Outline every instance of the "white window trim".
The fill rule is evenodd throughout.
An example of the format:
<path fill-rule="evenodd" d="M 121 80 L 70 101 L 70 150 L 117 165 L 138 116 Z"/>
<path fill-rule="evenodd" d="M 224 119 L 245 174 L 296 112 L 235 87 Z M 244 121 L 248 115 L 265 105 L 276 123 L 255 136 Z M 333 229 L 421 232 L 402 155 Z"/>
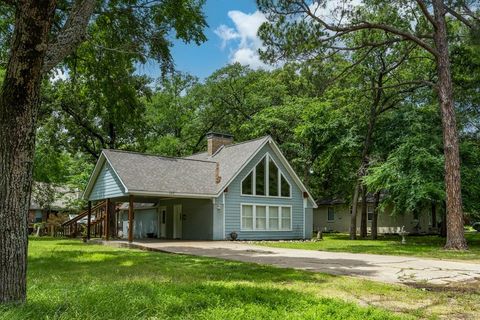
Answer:
<path fill-rule="evenodd" d="M 251 203 L 240 203 L 240 231 L 243 232 L 289 232 L 293 231 L 293 209 L 292 205 L 263 204 Z M 262 206 L 266 207 L 266 229 L 256 229 L 256 206 Z M 245 229 L 243 226 L 243 206 L 252 206 L 252 210 L 253 220 L 252 229 Z M 269 222 L 270 221 L 269 216 L 269 207 L 277 207 L 279 211 L 278 220 L 279 220 L 278 229 L 274 230 L 270 229 Z M 289 229 L 281 229 L 282 212 L 282 208 L 290 208 L 290 225 Z"/>
<path fill-rule="evenodd" d="M 280 168 L 272 156 L 267 152 L 264 157 L 257 161 L 250 172 L 241 180 L 240 186 L 241 192 L 241 196 L 253 197 L 266 198 L 275 198 L 288 199 L 292 199 L 292 185 Z M 266 159 L 265 171 L 267 174 L 265 185 L 265 191 L 266 195 L 256 195 L 256 167 L 263 159 Z M 278 170 L 278 196 L 269 196 L 269 166 L 270 158 L 274 163 Z M 243 182 L 250 174 L 252 172 L 252 194 L 243 194 Z M 285 180 L 289 186 L 289 197 L 281 196 L 281 179 L 282 175 L 285 179 Z"/>
<path fill-rule="evenodd" d="M 333 206 L 328 206 L 327 209 L 327 222 L 334 222 L 335 220 L 335 207 Z M 332 208 L 333 210 L 333 219 L 329 219 L 329 209 Z"/>

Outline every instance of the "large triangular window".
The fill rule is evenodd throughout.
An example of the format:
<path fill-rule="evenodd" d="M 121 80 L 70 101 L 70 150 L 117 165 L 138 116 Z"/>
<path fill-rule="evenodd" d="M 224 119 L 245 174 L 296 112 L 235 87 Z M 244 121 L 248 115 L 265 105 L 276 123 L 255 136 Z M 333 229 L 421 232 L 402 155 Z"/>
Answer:
<path fill-rule="evenodd" d="M 261 159 L 250 173 L 243 179 L 241 189 L 242 195 L 267 196 L 272 197 L 291 197 L 291 185 L 281 171 L 272 158 L 268 154 L 263 158 Z"/>

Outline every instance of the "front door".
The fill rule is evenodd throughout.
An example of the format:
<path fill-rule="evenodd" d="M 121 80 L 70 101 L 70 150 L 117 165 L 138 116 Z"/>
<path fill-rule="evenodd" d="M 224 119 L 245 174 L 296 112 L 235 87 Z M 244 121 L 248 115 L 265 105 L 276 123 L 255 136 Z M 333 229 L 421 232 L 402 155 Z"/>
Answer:
<path fill-rule="evenodd" d="M 159 210 L 159 230 L 160 230 L 159 234 L 159 238 L 166 238 L 166 222 L 167 208 L 165 207 L 160 207 Z"/>
<path fill-rule="evenodd" d="M 182 237 L 182 206 L 180 205 L 174 205 L 173 209 L 173 238 L 176 239 L 181 239 Z"/>

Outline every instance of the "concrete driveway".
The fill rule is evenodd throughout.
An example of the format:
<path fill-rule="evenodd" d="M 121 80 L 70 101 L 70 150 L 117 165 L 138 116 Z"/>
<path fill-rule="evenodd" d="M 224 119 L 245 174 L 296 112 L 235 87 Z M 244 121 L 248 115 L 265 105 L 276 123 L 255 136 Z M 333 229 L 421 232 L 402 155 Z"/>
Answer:
<path fill-rule="evenodd" d="M 107 245 L 126 246 L 148 250 L 217 258 L 245 262 L 249 262 L 310 271 L 338 275 L 356 276 L 378 281 L 393 283 L 403 283 L 420 282 L 438 285 L 443 285 L 476 279 L 480 280 L 480 264 L 397 256 L 332 252 L 264 247 L 242 242 L 212 241 L 139 241 L 129 244 L 124 241 L 108 241 Z"/>

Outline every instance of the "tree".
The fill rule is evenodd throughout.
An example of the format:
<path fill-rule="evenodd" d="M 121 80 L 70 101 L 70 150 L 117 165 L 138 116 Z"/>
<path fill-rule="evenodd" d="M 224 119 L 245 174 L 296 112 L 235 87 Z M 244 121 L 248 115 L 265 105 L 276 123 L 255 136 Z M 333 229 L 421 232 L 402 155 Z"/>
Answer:
<path fill-rule="evenodd" d="M 86 38 L 87 30 L 97 31 L 88 28 L 92 21 L 103 21 L 106 28 L 115 30 L 120 37 L 117 47 L 103 49 L 117 51 L 136 51 L 139 62 L 152 58 L 160 62 L 164 71 L 171 68 L 169 30 L 176 30 L 175 37 L 188 41 L 193 41 L 198 44 L 206 40 L 202 30 L 206 23 L 201 10 L 204 0 L 127 1 L 103 2 L 92 0 L 63 1 L 58 3 L 54 0 L 27 1 L 23 0 L 5 0 L 1 4 L 9 18 L 14 11 L 14 23 L 6 28 L 13 31 L 9 45 L 8 60 L 0 97 L 0 167 L 2 174 L 0 181 L 0 263 L 0 303 L 26 301 L 27 214 L 31 187 L 35 140 L 35 132 L 41 81 L 44 76 L 75 51 Z M 2 29 L 1 39 L 8 38 L 5 34 Z M 121 47 L 125 44 L 132 44 L 132 47 Z M 121 42 L 127 39 L 135 41 Z"/>
<path fill-rule="evenodd" d="M 427 104 L 423 106 L 417 105 L 406 105 L 402 109 L 393 112 L 379 123 L 378 130 L 385 133 L 378 143 L 376 153 L 382 152 L 387 155 L 385 160 L 379 159 L 374 160 L 364 180 L 369 189 L 378 193 L 385 191 L 381 201 L 381 207 L 391 206 L 393 215 L 402 215 L 408 213 L 419 212 L 423 209 L 430 209 L 432 204 L 439 205 L 445 201 L 445 188 L 442 177 L 444 165 L 444 158 L 442 154 L 441 127 L 441 120 L 437 110 L 434 106 Z"/>
<path fill-rule="evenodd" d="M 195 119 L 196 125 L 196 139 L 191 150 L 195 152 L 200 148 L 206 133 L 212 131 L 228 132 L 234 135 L 236 139 L 241 140 L 251 137 L 251 132 L 242 129 L 242 126 L 251 121 L 255 115 L 265 108 L 282 104 L 287 88 L 282 82 L 275 79 L 270 72 L 263 70 L 254 70 L 236 63 L 227 66 L 216 71 L 206 79 L 204 83 L 193 88 L 191 92 L 193 98 L 196 102 L 200 111 Z"/>
<path fill-rule="evenodd" d="M 145 121 L 147 128 L 147 132 L 141 143 L 144 145 L 144 149 L 149 152 L 172 156 L 181 156 L 190 153 L 192 141 L 197 139 L 196 135 L 192 138 L 192 127 L 198 112 L 198 104 L 195 100 L 191 92 L 198 84 L 198 79 L 188 74 L 179 72 L 175 72 L 159 79 L 156 90 L 152 97 L 146 103 Z"/>
<path fill-rule="evenodd" d="M 386 33 L 389 37 L 388 41 L 372 42 L 368 38 L 359 48 L 383 46 L 399 42 L 409 42 L 419 47 L 436 62 L 437 82 L 435 87 L 442 116 L 442 122 L 445 158 L 445 177 L 448 233 L 445 249 L 467 249 L 463 228 L 463 214 L 461 194 L 459 145 L 453 98 L 447 22 L 447 13 L 453 18 L 460 21 L 469 28 L 474 29 L 479 19 L 464 1 L 448 3 L 438 0 L 427 2 L 423 0 L 409 1 L 392 1 L 388 3 L 373 1 L 367 1 L 362 5 L 353 8 L 348 1 L 343 1 L 335 6 L 334 11 L 340 16 L 324 18 L 322 12 L 330 1 L 284 0 L 258 0 L 259 7 L 267 16 L 269 22 L 264 24 L 259 31 L 267 49 L 263 56 L 266 60 L 296 56 L 309 57 L 343 49 L 342 40 L 350 34 L 368 29 L 371 33 Z"/>

